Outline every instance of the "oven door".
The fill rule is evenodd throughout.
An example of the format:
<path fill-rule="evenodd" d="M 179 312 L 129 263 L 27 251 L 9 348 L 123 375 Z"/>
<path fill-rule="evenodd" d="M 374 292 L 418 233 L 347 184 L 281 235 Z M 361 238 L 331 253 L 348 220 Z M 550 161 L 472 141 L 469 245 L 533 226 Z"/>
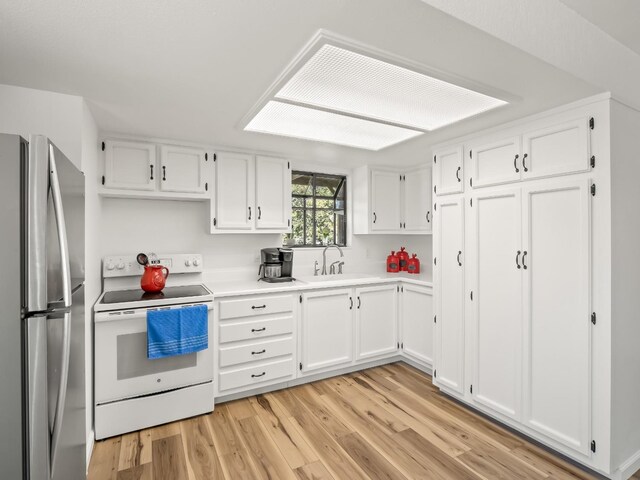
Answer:
<path fill-rule="evenodd" d="M 95 386 L 96 404 L 100 404 L 179 388 L 213 380 L 213 304 L 208 302 L 209 312 L 208 319 L 209 347 L 200 352 L 151 360 L 147 358 L 147 339 L 146 316 L 148 309 L 144 308 L 124 311 L 102 312 L 95 314 Z M 165 308 L 181 308 L 190 305 L 178 305 Z"/>

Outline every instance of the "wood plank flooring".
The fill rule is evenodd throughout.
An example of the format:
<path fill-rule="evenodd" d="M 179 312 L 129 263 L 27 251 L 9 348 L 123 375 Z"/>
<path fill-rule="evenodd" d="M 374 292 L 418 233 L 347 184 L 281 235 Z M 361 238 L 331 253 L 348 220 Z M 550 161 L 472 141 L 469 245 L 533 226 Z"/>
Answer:
<path fill-rule="evenodd" d="M 89 470 L 88 480 L 185 480 L 288 479 L 292 480 L 421 479 L 483 480 L 504 479 L 592 479 L 591 475 L 445 397 L 432 385 L 430 377 L 403 363 L 397 363 L 275 392 L 217 405 L 213 413 L 96 442 Z"/>

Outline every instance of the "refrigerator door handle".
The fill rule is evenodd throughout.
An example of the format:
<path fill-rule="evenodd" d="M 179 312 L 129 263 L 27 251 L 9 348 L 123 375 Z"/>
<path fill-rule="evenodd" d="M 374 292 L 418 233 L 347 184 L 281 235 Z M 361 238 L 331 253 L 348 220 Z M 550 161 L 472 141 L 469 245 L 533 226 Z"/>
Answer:
<path fill-rule="evenodd" d="M 55 154 L 53 145 L 49 143 L 49 156 L 50 182 L 54 209 L 57 227 L 58 237 L 60 248 L 60 255 L 62 271 L 62 278 L 63 284 L 62 286 L 64 307 L 70 307 L 72 302 L 71 278 L 69 252 L 66 232 L 66 228 L 60 187 L 55 158 Z"/>
<path fill-rule="evenodd" d="M 44 315 L 26 318 L 26 333 L 28 349 L 27 363 L 28 381 L 27 389 L 28 413 L 28 467 L 30 474 L 30 478 L 46 479 L 50 478 L 49 474 L 50 466 L 50 439 L 48 403 L 47 358 L 47 319 Z"/>
<path fill-rule="evenodd" d="M 53 427 L 51 431 L 50 468 L 51 476 L 53 477 L 56 455 L 58 449 L 66 400 L 69 370 L 70 348 L 71 344 L 70 323 L 71 312 L 65 312 L 63 322 L 63 342 L 61 360 L 60 374 L 55 414 L 53 421 Z"/>

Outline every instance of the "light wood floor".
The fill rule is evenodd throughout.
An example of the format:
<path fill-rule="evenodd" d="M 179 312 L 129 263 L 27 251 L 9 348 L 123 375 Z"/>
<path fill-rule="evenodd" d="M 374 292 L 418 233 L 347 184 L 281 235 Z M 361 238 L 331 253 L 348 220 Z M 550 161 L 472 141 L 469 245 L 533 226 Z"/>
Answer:
<path fill-rule="evenodd" d="M 158 480 L 243 479 L 445 479 L 589 479 L 593 477 L 574 466 L 448 399 L 432 386 L 430 377 L 403 363 L 396 363 L 289 389 L 218 405 L 213 413 L 101 441 L 96 443 L 89 471 L 89 480 L 124 479 Z"/>

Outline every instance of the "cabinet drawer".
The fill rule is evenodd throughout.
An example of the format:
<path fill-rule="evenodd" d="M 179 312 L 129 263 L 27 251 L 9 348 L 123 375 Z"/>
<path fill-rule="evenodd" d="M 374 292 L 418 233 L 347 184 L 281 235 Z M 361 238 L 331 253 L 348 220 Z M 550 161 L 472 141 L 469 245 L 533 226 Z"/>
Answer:
<path fill-rule="evenodd" d="M 219 342 L 223 343 L 260 338 L 283 334 L 292 333 L 293 321 L 293 316 L 287 316 L 278 318 L 266 319 L 259 319 L 247 322 L 228 324 L 222 324 L 220 327 L 219 338 Z"/>
<path fill-rule="evenodd" d="M 293 295 L 284 295 L 282 296 L 276 296 L 256 297 L 234 300 L 228 300 L 220 301 L 219 306 L 219 314 L 221 320 L 235 318 L 293 311 Z"/>
<path fill-rule="evenodd" d="M 287 338 L 267 341 L 240 346 L 220 348 L 220 367 L 225 367 L 255 361 L 268 359 L 279 356 L 293 354 L 293 340 L 291 336 Z"/>
<path fill-rule="evenodd" d="M 281 360 L 231 371 L 225 372 L 219 374 L 219 390 L 221 391 L 233 389 L 246 386 L 250 386 L 279 378 L 290 377 L 293 375 L 293 358 Z"/>

